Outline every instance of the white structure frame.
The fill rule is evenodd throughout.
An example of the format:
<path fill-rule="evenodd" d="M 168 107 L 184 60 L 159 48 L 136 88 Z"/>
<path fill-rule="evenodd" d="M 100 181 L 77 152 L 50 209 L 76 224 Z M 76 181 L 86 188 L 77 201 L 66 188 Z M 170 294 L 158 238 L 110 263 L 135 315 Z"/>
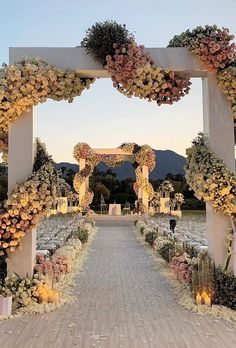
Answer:
<path fill-rule="evenodd" d="M 188 73 L 192 77 L 201 78 L 203 87 L 203 111 L 204 125 L 203 130 L 209 137 L 211 147 L 215 154 L 224 160 L 229 169 L 235 171 L 234 140 L 234 127 L 231 109 L 230 105 L 220 88 L 218 87 L 215 74 L 207 71 L 200 61 L 184 48 L 149 48 L 145 49 L 150 53 L 156 65 L 162 68 L 168 68 L 174 71 L 182 73 Z M 84 77 L 95 77 L 105 78 L 109 77 L 108 72 L 99 64 L 86 54 L 85 49 L 81 47 L 73 48 L 43 48 L 45 47 L 33 48 L 22 47 L 20 48 L 10 48 L 9 56 L 10 64 L 20 62 L 25 55 L 30 58 L 38 56 L 44 58 L 48 63 L 52 63 L 65 68 L 77 69 Z M 24 180 L 32 172 L 34 152 L 33 139 L 33 111 L 25 113 L 12 125 L 9 134 L 9 165 L 8 169 L 9 191 L 11 191 L 16 182 Z M 207 203 L 207 237 L 210 256 L 215 260 L 216 265 L 223 264 L 226 256 L 226 249 L 224 245 L 225 237 L 231 227 L 230 218 L 214 212 L 211 206 Z M 8 268 L 21 275 L 32 274 L 33 267 L 35 259 L 35 232 L 27 234 L 22 241 L 22 246 L 9 257 Z M 234 269 L 236 274 L 236 257 L 234 257 Z M 236 250 L 236 243 L 234 240 L 234 250 Z"/>

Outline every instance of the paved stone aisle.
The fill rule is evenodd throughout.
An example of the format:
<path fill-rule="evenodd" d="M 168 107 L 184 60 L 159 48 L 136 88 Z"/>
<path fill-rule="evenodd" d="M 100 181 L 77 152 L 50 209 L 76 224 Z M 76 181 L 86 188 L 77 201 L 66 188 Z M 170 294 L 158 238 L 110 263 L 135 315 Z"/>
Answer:
<path fill-rule="evenodd" d="M 0 348 L 61 348 L 78 347 L 85 348 L 89 347 L 130 348 L 187 348 L 203 347 L 210 348 L 230 348 L 236 347 L 236 326 L 223 321 L 197 315 L 181 308 L 174 299 L 173 294 L 165 280 L 155 271 L 153 259 L 138 242 L 133 231 L 133 222 L 111 222 L 97 222 L 100 226 L 83 272 L 79 274 L 77 289 L 79 300 L 72 305 L 66 305 L 57 311 L 39 316 L 28 316 L 21 319 L 0 322 Z"/>

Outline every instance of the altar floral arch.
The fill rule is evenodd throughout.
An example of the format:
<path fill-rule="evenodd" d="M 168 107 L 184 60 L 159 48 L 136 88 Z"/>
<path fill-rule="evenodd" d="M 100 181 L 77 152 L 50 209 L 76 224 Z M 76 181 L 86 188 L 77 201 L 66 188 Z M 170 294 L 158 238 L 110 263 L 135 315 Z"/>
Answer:
<path fill-rule="evenodd" d="M 144 47 L 137 44 L 132 34 L 123 26 L 111 21 L 107 21 L 103 23 L 97 23 L 88 30 L 82 44 L 88 53 L 105 68 L 112 79 L 115 88 L 120 92 L 129 97 L 137 97 L 151 101 L 155 101 L 159 106 L 163 104 L 172 104 L 187 94 L 190 88 L 190 77 L 188 73 L 180 73 L 156 66 L 150 54 L 145 51 Z M 74 97 L 80 95 L 84 89 L 89 88 L 95 79 L 81 76 L 79 69 L 67 69 L 48 63 L 42 58 L 27 59 L 10 65 L 4 65 L 0 72 L 0 148 L 6 157 L 9 129 L 15 121 L 34 106 L 45 101 L 49 98 L 56 100 L 67 100 L 72 103 Z M 16 186 L 5 204 L 5 211 L 0 214 L 0 253 L 13 252 L 20 243 L 23 236 L 33 228 L 53 201 L 53 189 L 40 183 L 50 178 L 50 171 L 45 168 L 44 172 L 36 172 L 25 182 Z M 184 47 L 201 60 L 207 70 L 216 74 L 218 83 L 231 103 L 233 117 L 236 118 L 236 57 L 235 44 L 231 42 L 233 37 L 226 28 L 219 29 L 215 26 L 204 26 L 186 32 L 174 37 L 167 47 Z M 215 211 L 221 211 L 229 216 L 234 217 L 236 213 L 236 203 L 235 192 L 236 182 L 235 173 L 229 171 L 226 165 L 222 162 L 213 154 L 207 157 L 204 151 L 198 151 L 195 157 L 190 153 L 187 179 L 191 187 L 197 191 L 197 195 L 210 203 Z M 203 170 L 212 172 L 211 180 L 207 175 L 197 175 L 197 185 L 194 181 L 194 168 L 192 164 L 195 158 L 199 160 L 210 158 Z M 210 197 L 199 188 L 210 186 L 211 191 Z M 214 168 L 219 168 L 220 165 L 223 177 L 219 178 Z M 75 188 L 83 177 L 76 176 Z M 219 200 L 219 193 L 225 198 Z M 230 186 L 227 182 L 230 175 Z M 200 148 L 206 144 L 199 144 Z M 41 192 L 44 198 L 40 199 Z M 208 151 L 212 153 L 209 146 Z"/>
<path fill-rule="evenodd" d="M 116 154 L 114 150 L 112 154 L 102 153 L 90 148 L 89 144 L 83 143 L 78 143 L 74 148 L 74 158 L 80 163 L 80 171 L 74 176 L 74 189 L 79 195 L 80 205 L 83 210 L 88 210 L 93 198 L 93 193 L 89 188 L 87 181 L 92 174 L 95 166 L 102 162 L 113 167 L 119 165 L 125 161 L 130 161 L 133 165 L 135 169 L 136 181 L 134 184 L 134 190 L 138 198 L 138 208 L 141 213 L 148 213 L 148 203 L 154 196 L 154 190 L 151 184 L 148 180 L 148 173 L 154 169 L 155 165 L 155 154 L 151 147 L 147 145 L 140 146 L 134 143 L 124 143 L 116 150 L 121 149 L 120 153 Z M 81 193 L 81 186 L 85 184 L 85 190 Z M 81 160 L 84 160 L 84 165 L 82 169 L 82 165 Z M 146 200 L 144 197 L 143 192 L 146 192 Z"/>

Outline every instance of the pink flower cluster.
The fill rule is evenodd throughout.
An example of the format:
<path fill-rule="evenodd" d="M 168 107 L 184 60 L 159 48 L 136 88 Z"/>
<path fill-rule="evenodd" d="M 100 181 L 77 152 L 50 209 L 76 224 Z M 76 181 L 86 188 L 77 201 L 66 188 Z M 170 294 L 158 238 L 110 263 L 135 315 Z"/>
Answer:
<path fill-rule="evenodd" d="M 74 148 L 74 157 L 77 159 L 87 159 L 88 155 L 90 154 L 91 150 L 90 146 L 86 143 L 81 143 L 77 144 Z"/>
<path fill-rule="evenodd" d="M 57 253 L 50 258 L 48 258 L 44 255 L 40 254 L 36 255 L 36 261 L 35 270 L 36 272 L 47 276 L 57 282 L 59 281 L 62 275 L 67 273 L 70 272 L 70 266 L 68 260 L 68 258 L 64 255 Z"/>
<path fill-rule="evenodd" d="M 229 64 L 236 59 L 235 50 L 235 43 L 228 43 L 235 37 L 229 34 L 227 29 L 220 30 L 222 29 L 218 29 L 212 32 L 210 36 L 201 38 L 195 48 L 190 48 L 192 52 L 198 55 L 200 59 L 204 62 L 211 71 L 216 71 L 220 68 L 223 69 Z"/>
<path fill-rule="evenodd" d="M 186 257 L 183 255 L 179 256 L 174 256 L 171 261 L 171 268 L 174 272 L 179 280 L 183 283 L 187 285 L 189 285 L 191 281 L 192 267 L 190 264 L 188 264 Z"/>
<path fill-rule="evenodd" d="M 144 46 L 139 46 L 135 43 L 130 44 L 124 44 L 119 47 L 114 43 L 115 53 L 113 56 L 109 55 L 106 57 L 107 65 L 104 67 L 110 72 L 114 87 L 115 87 L 121 92 L 130 97 L 133 96 L 146 99 L 156 101 L 158 105 L 165 104 L 172 104 L 189 92 L 190 80 L 171 71 L 167 70 L 163 70 L 154 66 L 154 63 L 150 57 L 144 50 Z"/>
<path fill-rule="evenodd" d="M 149 169 L 151 172 L 154 169 L 156 161 L 155 163 L 155 160 L 156 156 L 153 150 L 151 148 L 150 150 L 140 151 L 139 152 L 136 156 L 136 160 L 139 164 L 144 165 L 146 165 Z"/>
<path fill-rule="evenodd" d="M 112 75 L 112 79 L 114 82 L 114 86 L 118 87 L 119 83 L 126 85 L 132 85 L 133 79 L 139 77 L 140 73 L 139 68 L 143 66 L 148 62 L 153 66 L 153 62 L 148 54 L 144 52 L 144 46 L 140 45 L 139 46 L 135 43 L 127 44 L 128 45 L 123 44 L 119 49 L 116 44 L 113 45 L 116 49 L 115 53 L 113 57 L 109 55 L 106 58 L 107 64 L 105 67 Z"/>

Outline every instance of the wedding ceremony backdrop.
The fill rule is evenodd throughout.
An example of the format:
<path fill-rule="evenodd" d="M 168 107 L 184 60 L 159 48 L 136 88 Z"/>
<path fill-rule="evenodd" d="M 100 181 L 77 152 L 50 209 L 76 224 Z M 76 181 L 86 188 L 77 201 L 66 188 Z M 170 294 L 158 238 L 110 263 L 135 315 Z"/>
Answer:
<path fill-rule="evenodd" d="M 70 102 L 98 78 L 112 78 L 114 86 L 120 92 L 129 97 L 134 96 L 163 104 L 172 104 L 188 93 L 191 85 L 190 78 L 198 78 L 202 79 L 203 131 L 208 140 L 207 145 L 202 137 L 189 151 L 186 174 L 191 188 L 195 191 L 198 198 L 203 198 L 207 204 L 207 237 L 209 254 L 217 265 L 223 264 L 227 251 L 223 243 L 230 228 L 234 230 L 233 216 L 236 212 L 235 197 L 234 119 L 232 114 L 235 114 L 235 45 L 229 41 L 234 37 L 225 29 L 219 29 L 215 26 L 198 27 L 192 33 L 188 31 L 172 39 L 167 48 L 146 48 L 137 45 L 132 35 L 123 27 L 111 22 L 96 26 L 104 36 L 95 37 L 95 26 L 88 30 L 81 47 L 66 48 L 28 47 L 10 47 L 9 52 L 9 66 L 3 67 L 0 93 L 1 107 L 0 111 L 2 143 L 6 144 L 8 135 L 8 185 L 10 204 L 17 205 L 13 200 L 16 182 L 20 183 L 32 174 L 34 156 L 33 107 L 49 98 L 56 100 L 66 100 Z M 13 209 L 13 213 L 2 213 L 1 218 L 1 248 L 8 253 L 8 271 L 13 271 L 23 276 L 27 274 L 32 275 L 34 265 L 36 245 L 36 234 L 35 229 L 37 218 L 34 223 L 29 222 L 22 235 L 16 233 L 14 226 L 11 236 L 6 232 L 8 224 L 3 223 L 6 219 L 17 218 L 20 212 Z M 79 189 L 80 195 L 85 194 L 86 184 Z M 236 260 L 234 256 L 234 268 L 236 273 Z M 234 250 L 236 250 L 236 241 L 234 241 Z M 34 217 L 28 216 L 31 222 Z M 123 150 L 117 150 L 120 155 Z M 147 201 L 144 193 L 143 200 Z M 93 151 L 98 155 L 98 150 Z M 224 174 L 219 177 L 219 172 Z M 147 173 L 143 176 L 147 179 Z"/>

